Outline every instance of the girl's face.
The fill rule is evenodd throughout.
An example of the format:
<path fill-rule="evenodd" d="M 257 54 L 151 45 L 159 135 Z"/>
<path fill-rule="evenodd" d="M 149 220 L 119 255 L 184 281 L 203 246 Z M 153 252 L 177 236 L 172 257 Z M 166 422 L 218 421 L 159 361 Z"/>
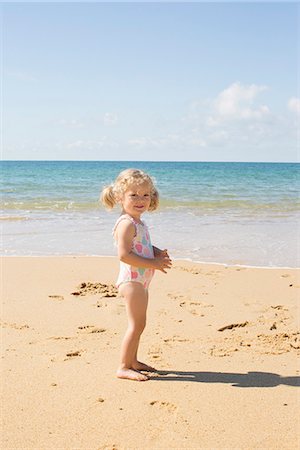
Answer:
<path fill-rule="evenodd" d="M 145 182 L 141 184 L 136 184 L 130 185 L 124 193 L 121 200 L 122 207 L 124 212 L 128 214 L 137 219 L 140 219 L 141 214 L 149 209 L 151 201 L 151 190 L 149 184 Z"/>

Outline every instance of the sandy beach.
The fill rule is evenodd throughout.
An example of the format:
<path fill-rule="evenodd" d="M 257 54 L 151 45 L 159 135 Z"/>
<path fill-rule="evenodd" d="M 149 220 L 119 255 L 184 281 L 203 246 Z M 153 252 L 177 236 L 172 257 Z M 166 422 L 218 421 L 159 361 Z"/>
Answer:
<path fill-rule="evenodd" d="M 269 269 L 194 263 L 176 260 L 168 274 L 156 273 L 150 291 L 147 326 L 141 340 L 139 359 L 154 366 L 158 371 L 150 374 L 151 379 L 145 383 L 118 379 L 115 374 L 119 361 L 120 344 L 127 325 L 124 301 L 117 296 L 114 286 L 118 270 L 117 258 L 91 257 L 2 257 L 1 287 L 2 435 L 1 449 L 28 449 L 33 450 L 62 449 L 109 450 L 140 449 L 298 449 L 300 444 L 299 401 L 300 369 L 299 365 L 300 343 L 299 314 L 300 273 L 298 269 Z"/>

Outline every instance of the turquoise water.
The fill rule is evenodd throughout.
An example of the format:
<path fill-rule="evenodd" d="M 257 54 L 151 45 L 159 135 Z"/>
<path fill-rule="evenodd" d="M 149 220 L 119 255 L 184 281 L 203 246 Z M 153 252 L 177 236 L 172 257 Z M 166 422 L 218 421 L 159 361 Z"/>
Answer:
<path fill-rule="evenodd" d="M 10 161 L 2 161 L 0 165 L 1 175 L 0 193 L 1 197 L 2 254 L 11 255 L 111 255 L 115 254 L 111 239 L 111 228 L 119 212 L 107 213 L 98 201 L 101 188 L 112 181 L 121 170 L 130 167 L 141 168 L 154 176 L 161 198 L 159 211 L 144 217 L 151 229 L 152 239 L 158 245 L 168 247 L 172 256 L 202 261 L 263 266 L 299 266 L 299 183 L 299 165 L 292 163 L 231 163 L 187 162 L 150 162 Z"/>

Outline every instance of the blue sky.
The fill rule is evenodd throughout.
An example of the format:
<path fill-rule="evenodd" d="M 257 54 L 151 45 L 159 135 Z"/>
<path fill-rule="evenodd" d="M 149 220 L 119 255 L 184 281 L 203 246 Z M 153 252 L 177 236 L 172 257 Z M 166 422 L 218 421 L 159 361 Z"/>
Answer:
<path fill-rule="evenodd" d="M 297 59 L 297 40 L 299 36 L 299 5 L 291 3 L 29 3 L 2 3 L 2 47 L 3 51 L 2 88 L 3 159 L 80 160 L 180 160 L 211 161 L 297 161 L 299 157 L 299 143 L 297 152 L 297 137 L 300 105 L 299 98 L 299 63 Z"/>

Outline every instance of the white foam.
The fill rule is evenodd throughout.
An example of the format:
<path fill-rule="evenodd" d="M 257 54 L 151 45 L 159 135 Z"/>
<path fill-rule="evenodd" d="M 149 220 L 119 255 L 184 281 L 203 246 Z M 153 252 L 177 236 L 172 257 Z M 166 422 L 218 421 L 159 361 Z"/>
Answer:
<path fill-rule="evenodd" d="M 233 267 L 237 267 L 255 269 L 271 269 L 292 270 L 296 270 L 300 269 L 300 267 L 273 266 L 262 266 L 239 264 L 232 264 L 216 262 L 207 261 L 203 261 L 193 260 L 189 258 L 170 258 L 174 261 L 185 261 L 203 265 L 213 265 L 222 266 L 230 268 Z M 59 254 L 55 254 L 47 255 L 49 254 L 29 255 L 22 255 L 0 255 L 0 257 L 11 258 L 17 257 L 32 258 L 37 258 L 41 257 L 45 258 L 56 258 L 60 257 L 65 258 L 89 258 L 87 257 L 96 258 L 106 258 L 117 259 L 117 255 L 111 255 L 81 254 L 65 254 L 67 255 Z"/>

